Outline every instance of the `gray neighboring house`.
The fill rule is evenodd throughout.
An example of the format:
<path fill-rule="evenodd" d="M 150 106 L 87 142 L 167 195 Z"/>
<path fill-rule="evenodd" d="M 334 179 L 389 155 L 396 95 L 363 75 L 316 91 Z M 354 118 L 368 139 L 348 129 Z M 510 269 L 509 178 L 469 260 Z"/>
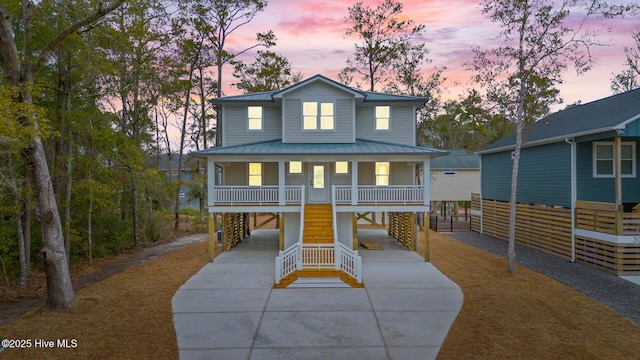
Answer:
<path fill-rule="evenodd" d="M 331 269 L 345 273 L 359 285 L 361 277 L 357 247 L 356 213 L 373 212 L 429 212 L 430 190 L 428 177 L 418 181 L 416 175 L 418 164 L 429 170 L 431 158 L 446 155 L 446 151 L 416 146 L 416 111 L 426 103 L 426 98 L 379 93 L 356 90 L 319 74 L 289 87 L 275 91 L 218 98 L 212 101 L 222 110 L 222 146 L 195 152 L 190 155 L 208 159 L 208 207 L 210 214 L 261 212 L 280 213 L 280 255 L 276 260 L 276 284 L 298 274 L 307 274 L 311 271 L 331 275 Z M 222 166 L 222 180 L 219 185 L 213 181 L 215 168 Z M 210 233 L 215 232 L 215 222 L 210 221 Z"/>
<path fill-rule="evenodd" d="M 518 210 L 515 241 L 617 274 L 640 273 L 640 183 L 638 175 L 637 162 L 640 155 L 640 88 L 557 112 L 546 117 L 525 128 L 523 132 L 524 140 L 520 161 L 517 194 Z M 504 210 L 510 199 L 512 159 L 515 143 L 515 133 L 477 151 L 481 158 L 481 204 L 473 210 L 476 217 L 475 230 L 506 238 L 509 212 Z"/>
<path fill-rule="evenodd" d="M 188 182 L 191 181 L 196 170 L 192 164 L 194 161 L 185 154 L 183 157 L 183 167 L 181 177 L 183 182 L 180 187 L 180 204 L 179 206 L 181 210 L 186 208 L 199 209 L 199 205 L 197 200 L 190 200 L 188 195 L 190 190 L 190 186 Z M 178 156 L 174 154 L 171 158 L 167 155 L 162 155 L 159 159 L 159 169 L 164 172 L 168 179 L 173 183 L 177 181 L 178 171 Z M 205 171 L 204 167 L 199 171 L 203 172 Z"/>

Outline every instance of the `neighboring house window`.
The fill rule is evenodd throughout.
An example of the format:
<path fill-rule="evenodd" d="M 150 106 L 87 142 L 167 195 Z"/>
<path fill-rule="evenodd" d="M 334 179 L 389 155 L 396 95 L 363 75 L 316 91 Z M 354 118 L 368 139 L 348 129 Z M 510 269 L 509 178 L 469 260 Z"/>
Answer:
<path fill-rule="evenodd" d="M 446 171 L 442 174 L 445 176 L 456 176 L 456 172 L 452 171 Z"/>
<path fill-rule="evenodd" d="M 615 144 L 612 142 L 593 142 L 593 177 L 615 177 L 614 167 L 615 169 L 614 150 Z M 635 142 L 622 142 L 621 147 L 621 173 L 622 177 L 635 177 L 636 175 Z"/>
<path fill-rule="evenodd" d="M 302 162 L 300 161 L 290 161 L 289 164 L 289 173 L 292 174 L 301 174 L 302 172 Z"/>
<path fill-rule="evenodd" d="M 249 186 L 262 186 L 262 164 L 260 163 L 249 163 Z"/>
<path fill-rule="evenodd" d="M 375 130 L 390 130 L 390 106 L 376 106 L 375 111 Z"/>
<path fill-rule="evenodd" d="M 389 184 L 390 168 L 390 163 L 388 162 L 376 162 L 375 165 L 375 170 L 376 186 L 388 186 Z"/>
<path fill-rule="evenodd" d="M 263 110 L 261 106 L 248 106 L 248 130 L 263 130 Z"/>
<path fill-rule="evenodd" d="M 334 111 L 334 103 L 303 102 L 303 130 L 335 130 Z"/>
<path fill-rule="evenodd" d="M 185 198 L 185 193 L 181 193 L 183 192 L 179 193 L 179 197 L 181 198 Z"/>
<path fill-rule="evenodd" d="M 349 172 L 348 162 L 344 161 L 339 161 L 335 163 L 335 173 L 338 174 L 348 174 Z"/>

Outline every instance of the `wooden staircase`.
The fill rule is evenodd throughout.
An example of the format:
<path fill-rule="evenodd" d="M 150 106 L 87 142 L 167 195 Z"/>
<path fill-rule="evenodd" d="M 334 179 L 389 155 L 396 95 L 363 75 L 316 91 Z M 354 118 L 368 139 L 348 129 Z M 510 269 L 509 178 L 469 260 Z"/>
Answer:
<path fill-rule="evenodd" d="M 304 210 L 304 221 L 303 244 L 325 244 L 330 245 L 334 244 L 333 217 L 333 210 L 331 204 L 306 204 Z M 295 271 L 281 280 L 279 284 L 275 284 L 273 288 L 286 288 L 300 278 L 338 278 L 351 287 L 358 288 L 364 287 L 364 284 L 358 283 L 356 279 L 341 270 L 336 270 L 332 268 L 306 268 L 303 259 L 303 269 Z"/>
<path fill-rule="evenodd" d="M 338 278 L 348 285 L 353 288 L 364 288 L 364 283 L 358 283 L 356 279 L 350 276 L 342 271 L 338 270 L 326 270 L 306 269 L 302 269 L 294 272 L 281 280 L 280 284 L 275 284 L 273 288 L 280 289 L 286 288 L 300 278 L 311 277 L 329 277 Z"/>
<path fill-rule="evenodd" d="M 331 204 L 306 204 L 304 210 L 304 224 L 303 243 L 324 244 L 334 244 L 333 221 L 332 207 Z"/>

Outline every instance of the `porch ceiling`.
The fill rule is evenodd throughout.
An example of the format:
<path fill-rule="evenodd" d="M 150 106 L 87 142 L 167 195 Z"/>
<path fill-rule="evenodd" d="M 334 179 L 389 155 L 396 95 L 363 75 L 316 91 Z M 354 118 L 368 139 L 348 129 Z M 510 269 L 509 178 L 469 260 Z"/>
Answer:
<path fill-rule="evenodd" d="M 324 143 L 318 144 L 284 143 L 280 140 L 269 141 L 213 148 L 190 153 L 191 156 L 202 157 L 212 156 L 228 158 L 244 158 L 249 157 L 255 160 L 255 156 L 276 158 L 281 157 L 288 159 L 295 157 L 313 157 L 330 156 L 334 159 L 338 156 L 376 157 L 385 156 L 401 157 L 405 162 L 408 158 L 423 159 L 427 157 L 435 157 L 447 155 L 447 151 L 424 147 L 412 146 L 367 140 L 357 139 L 355 143 Z"/>

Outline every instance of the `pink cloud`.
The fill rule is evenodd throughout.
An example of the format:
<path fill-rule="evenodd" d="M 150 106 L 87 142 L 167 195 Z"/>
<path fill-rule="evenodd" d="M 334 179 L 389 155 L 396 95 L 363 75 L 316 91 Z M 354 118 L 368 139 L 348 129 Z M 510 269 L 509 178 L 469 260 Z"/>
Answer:
<path fill-rule="evenodd" d="M 239 49 L 254 42 L 255 32 L 273 30 L 278 38 L 277 46 L 272 50 L 288 58 L 295 71 L 300 71 L 307 77 L 319 73 L 337 80 L 337 74 L 345 65 L 346 59 L 352 55 L 357 38 L 345 38 L 344 33 L 347 27 L 344 19 L 348 14 L 347 8 L 356 2 L 352 0 L 334 0 L 330 1 L 310 0 L 270 0 L 266 9 L 249 24 L 229 39 L 229 47 Z M 457 94 L 473 84 L 469 83 L 471 74 L 465 70 L 463 64 L 472 59 L 471 47 L 478 46 L 488 48 L 498 45 L 494 39 L 500 28 L 483 16 L 479 7 L 480 0 L 404 0 L 404 14 L 416 22 L 426 26 L 426 30 L 420 40 L 426 43 L 433 63 L 427 66 L 425 73 L 431 72 L 434 66 L 446 66 L 447 88 L 447 98 L 457 98 Z M 590 26 L 610 27 L 611 31 L 601 33 L 599 39 L 612 46 L 594 48 L 593 53 L 598 62 L 593 70 L 581 77 L 576 77 L 571 70 L 567 72 L 561 91 L 566 103 L 580 100 L 584 102 L 610 95 L 609 84 L 611 73 L 620 71 L 624 60 L 623 47 L 632 45 L 631 34 L 639 29 L 639 16 L 603 22 L 595 18 Z M 363 4 L 374 7 L 383 0 L 364 0 Z M 255 55 L 255 51 L 243 55 L 242 60 L 250 60 Z M 225 81 L 232 82 L 230 75 Z"/>

